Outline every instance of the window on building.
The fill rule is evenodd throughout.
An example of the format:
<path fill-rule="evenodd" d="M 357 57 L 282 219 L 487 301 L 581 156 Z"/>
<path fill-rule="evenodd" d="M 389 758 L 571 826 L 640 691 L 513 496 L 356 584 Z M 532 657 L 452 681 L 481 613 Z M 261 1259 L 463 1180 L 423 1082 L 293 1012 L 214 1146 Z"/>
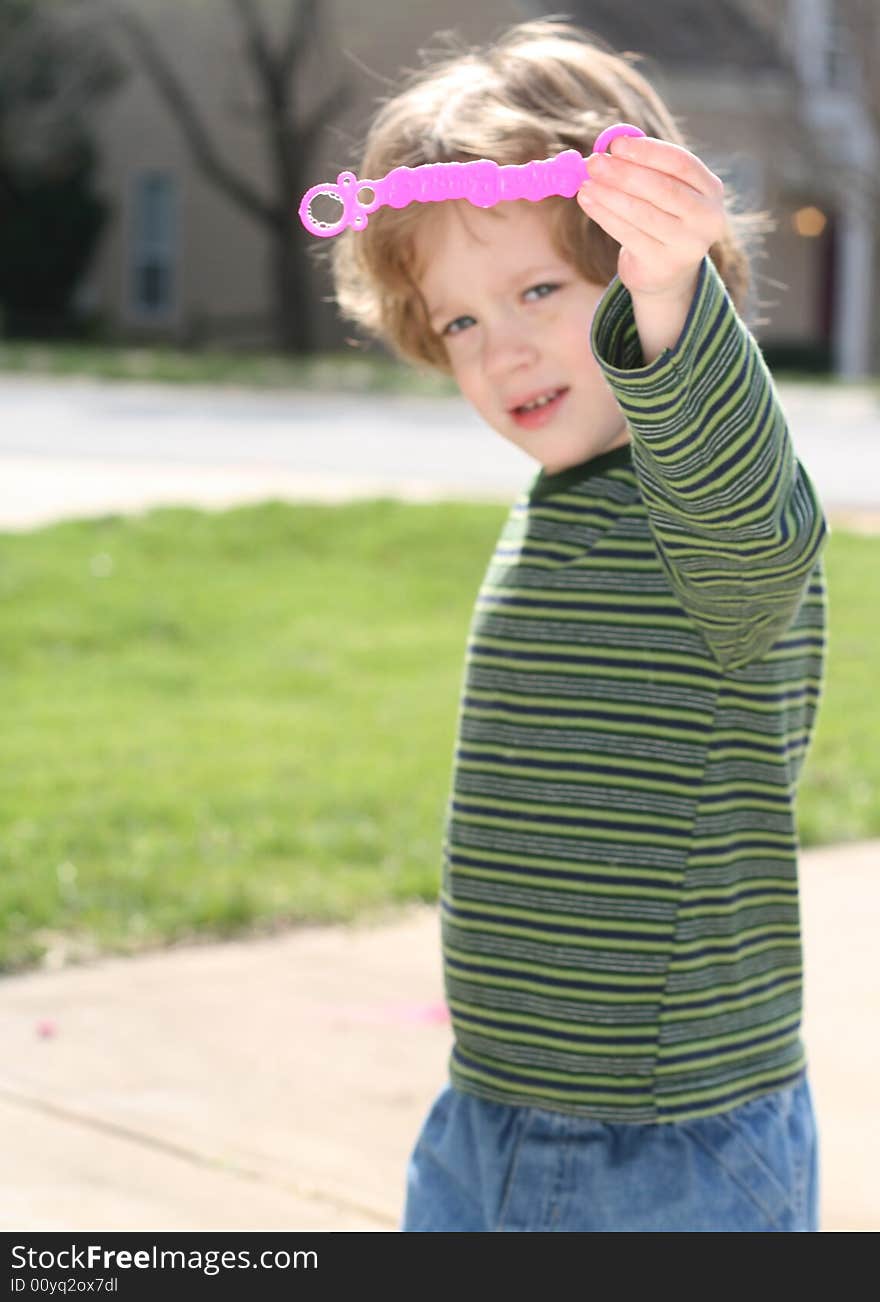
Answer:
<path fill-rule="evenodd" d="M 131 300 L 136 315 L 159 320 L 169 317 L 174 311 L 177 243 L 177 198 L 175 181 L 171 173 L 151 170 L 142 172 L 135 177 L 132 209 Z"/>
<path fill-rule="evenodd" d="M 849 33 L 838 3 L 834 0 L 828 0 L 824 16 L 824 32 L 823 51 L 825 84 L 830 88 L 836 90 L 852 89 L 852 80 L 854 72 L 852 50 L 849 38 Z"/>

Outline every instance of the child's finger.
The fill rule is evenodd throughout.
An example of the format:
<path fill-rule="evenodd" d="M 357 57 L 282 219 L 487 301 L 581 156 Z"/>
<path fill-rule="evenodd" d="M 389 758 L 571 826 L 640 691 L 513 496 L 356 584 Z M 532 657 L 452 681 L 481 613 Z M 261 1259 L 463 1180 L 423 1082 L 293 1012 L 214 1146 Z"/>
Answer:
<path fill-rule="evenodd" d="M 591 156 L 587 161 L 587 170 L 591 181 L 599 181 L 650 202 L 659 208 L 677 217 L 696 216 L 708 200 L 701 192 L 671 174 L 648 167 L 605 156 Z"/>
<path fill-rule="evenodd" d="M 612 155 L 668 174 L 677 178 L 703 195 L 716 197 L 723 192 L 723 183 L 698 157 L 681 146 L 650 137 L 619 137 L 612 142 L 609 151 Z"/>
<path fill-rule="evenodd" d="M 639 228 L 601 201 L 594 191 L 588 185 L 578 192 L 578 202 L 589 217 L 594 220 L 623 247 L 639 258 L 654 260 L 663 255 L 665 247 L 663 243 Z"/>
<path fill-rule="evenodd" d="M 605 208 L 609 209 L 661 243 L 666 244 L 682 242 L 684 224 L 679 216 L 661 208 L 652 201 L 638 197 L 633 193 L 593 179 L 582 186 L 582 192 L 588 195 L 592 194 Z"/>

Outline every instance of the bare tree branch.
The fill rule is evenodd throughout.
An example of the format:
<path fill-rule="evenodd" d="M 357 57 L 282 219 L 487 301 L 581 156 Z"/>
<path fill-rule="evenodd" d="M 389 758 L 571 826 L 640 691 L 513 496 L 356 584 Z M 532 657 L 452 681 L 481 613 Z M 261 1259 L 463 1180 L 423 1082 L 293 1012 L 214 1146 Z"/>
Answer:
<path fill-rule="evenodd" d="M 287 38 L 282 49 L 280 64 L 284 74 L 289 77 L 305 52 L 309 49 L 317 31 L 317 10 L 318 0 L 291 0 L 291 12 Z"/>
<path fill-rule="evenodd" d="M 276 206 L 266 199 L 246 180 L 231 169 L 220 156 L 206 130 L 194 102 L 149 31 L 138 16 L 125 6 L 113 6 L 110 13 L 129 39 L 141 63 L 179 124 L 197 162 L 207 176 L 261 222 L 273 224 L 277 218 Z"/>
<path fill-rule="evenodd" d="M 248 56 L 255 69 L 261 91 L 272 109 L 278 110 L 284 105 L 286 98 L 286 80 L 277 58 L 272 50 L 265 30 L 262 24 L 258 6 L 254 0 L 229 0 L 238 15 Z"/>
<path fill-rule="evenodd" d="M 308 142 L 316 138 L 317 134 L 325 125 L 325 120 L 332 110 L 336 113 L 350 106 L 353 97 L 350 86 L 345 81 L 340 81 L 328 92 L 321 99 L 318 103 L 302 121 L 299 131 L 304 142 Z"/>
<path fill-rule="evenodd" d="M 137 62 L 143 68 L 173 116 L 201 172 L 270 232 L 271 284 L 277 340 L 282 347 L 303 353 L 311 343 L 310 285 L 303 233 L 295 220 L 295 204 L 306 186 L 306 171 L 317 140 L 331 119 L 352 100 L 351 86 L 344 77 L 331 92 L 321 93 L 319 102 L 304 113 L 301 109 L 301 72 L 318 45 L 322 12 L 318 0 L 290 0 L 289 20 L 281 36 L 275 36 L 259 0 L 226 0 L 226 7 L 234 16 L 240 33 L 242 58 L 249 68 L 255 99 L 248 107 L 248 117 L 259 116 L 270 165 L 269 196 L 260 193 L 224 159 L 184 81 L 143 18 L 124 0 L 104 0 L 104 11 L 126 39 Z"/>

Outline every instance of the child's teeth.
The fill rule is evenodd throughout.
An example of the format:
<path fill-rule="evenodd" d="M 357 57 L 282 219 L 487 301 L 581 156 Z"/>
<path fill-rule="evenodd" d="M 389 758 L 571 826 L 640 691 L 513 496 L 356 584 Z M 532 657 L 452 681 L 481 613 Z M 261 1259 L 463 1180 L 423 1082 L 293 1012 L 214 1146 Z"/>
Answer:
<path fill-rule="evenodd" d="M 544 395 L 536 400 L 525 405 L 523 409 L 527 411 L 545 405 L 556 396 L 556 392 L 548 395 Z"/>

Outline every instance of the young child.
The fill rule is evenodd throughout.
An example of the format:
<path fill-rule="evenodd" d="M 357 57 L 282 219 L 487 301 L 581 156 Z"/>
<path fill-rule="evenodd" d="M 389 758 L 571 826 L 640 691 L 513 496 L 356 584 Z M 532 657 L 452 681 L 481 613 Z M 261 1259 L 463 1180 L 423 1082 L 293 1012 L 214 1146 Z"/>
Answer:
<path fill-rule="evenodd" d="M 618 120 L 639 125 L 647 138 L 615 140 L 574 199 L 513 200 L 482 210 L 463 200 L 376 210 L 365 229 L 334 240 L 334 272 L 341 309 L 408 359 L 449 372 L 487 423 L 542 467 L 510 510 L 477 598 L 467 650 L 442 868 L 441 939 L 453 1041 L 448 1080 L 433 1102 L 409 1159 L 403 1231 L 814 1231 L 818 1229 L 818 1137 L 800 1028 L 803 995 L 794 793 L 820 698 L 825 640 L 825 591 L 820 556 L 827 529 L 814 489 L 795 456 L 777 394 L 756 342 L 740 317 L 749 271 L 723 184 L 685 145 L 671 115 L 629 60 L 603 50 L 565 22 L 521 23 L 488 50 L 461 50 L 415 74 L 372 123 L 359 176 L 382 177 L 394 166 L 483 158 L 518 164 L 574 147 L 587 157 L 599 132 Z"/>

